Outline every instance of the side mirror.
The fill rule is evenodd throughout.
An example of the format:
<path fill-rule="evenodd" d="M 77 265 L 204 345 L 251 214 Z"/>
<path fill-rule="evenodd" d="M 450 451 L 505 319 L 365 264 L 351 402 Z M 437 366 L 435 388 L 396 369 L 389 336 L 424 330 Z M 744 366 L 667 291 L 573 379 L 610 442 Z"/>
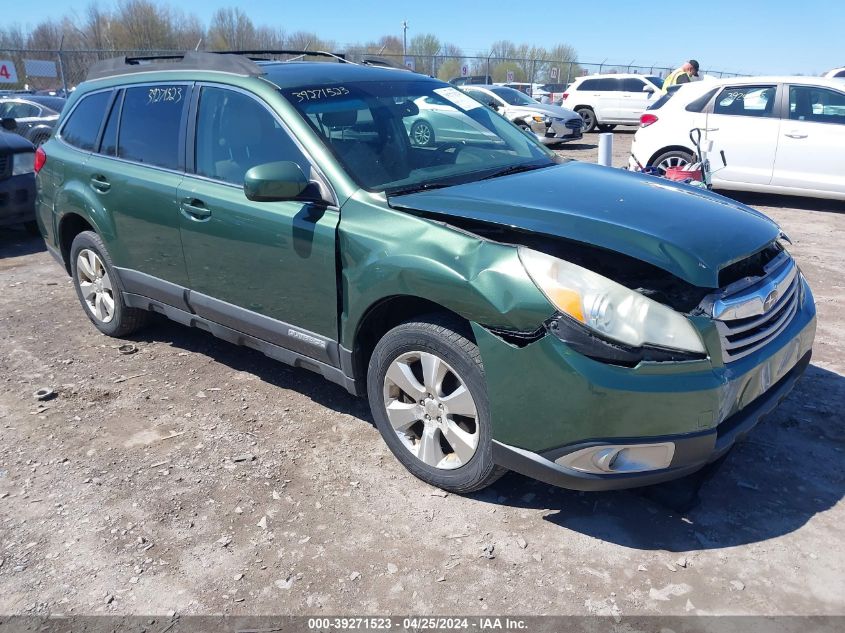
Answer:
<path fill-rule="evenodd" d="M 246 172 L 244 180 L 244 192 L 248 200 L 265 202 L 291 200 L 298 198 L 308 186 L 309 182 L 299 165 L 291 161 L 279 161 L 255 166 Z"/>
<path fill-rule="evenodd" d="M 652 93 L 655 91 L 653 87 L 648 85 L 644 85 L 642 89 L 643 92 Z"/>
<path fill-rule="evenodd" d="M 0 127 L 6 130 L 11 131 L 15 131 L 18 127 L 15 118 L 3 118 L 0 122 Z"/>

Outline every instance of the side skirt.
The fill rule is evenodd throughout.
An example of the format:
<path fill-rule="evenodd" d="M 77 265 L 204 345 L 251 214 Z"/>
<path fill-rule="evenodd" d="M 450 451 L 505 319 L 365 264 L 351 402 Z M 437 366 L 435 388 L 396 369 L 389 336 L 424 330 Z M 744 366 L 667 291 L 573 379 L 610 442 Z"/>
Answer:
<path fill-rule="evenodd" d="M 224 341 L 255 349 L 274 359 L 296 367 L 301 367 L 320 374 L 327 379 L 342 386 L 353 395 L 359 395 L 352 373 L 343 371 L 347 354 L 336 341 L 291 325 L 133 270 L 116 268 L 123 290 L 122 295 L 127 306 L 159 313 L 180 324 L 205 330 Z"/>

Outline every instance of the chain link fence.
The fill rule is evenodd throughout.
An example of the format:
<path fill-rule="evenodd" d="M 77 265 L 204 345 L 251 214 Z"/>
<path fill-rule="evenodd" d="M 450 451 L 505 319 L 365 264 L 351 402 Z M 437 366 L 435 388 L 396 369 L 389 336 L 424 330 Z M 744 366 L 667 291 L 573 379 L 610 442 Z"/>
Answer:
<path fill-rule="evenodd" d="M 391 64 L 448 81 L 460 77 L 489 77 L 493 82 L 558 83 L 568 84 L 578 76 L 601 73 L 633 73 L 665 77 L 673 68 L 630 64 L 625 65 L 562 60 L 509 58 L 487 56 L 402 55 L 351 49 L 343 52 L 344 58 L 354 62 L 376 58 Z M 179 55 L 185 51 L 163 50 L 68 50 L 0 49 L 0 92 L 22 90 L 63 92 L 72 89 L 84 80 L 91 64 L 99 60 L 122 56 Z M 732 77 L 740 74 L 713 69 L 703 70 L 702 74 L 718 77 Z M 274 55 L 275 59 L 293 59 L 292 55 Z M 321 59 L 306 55 L 305 59 Z"/>

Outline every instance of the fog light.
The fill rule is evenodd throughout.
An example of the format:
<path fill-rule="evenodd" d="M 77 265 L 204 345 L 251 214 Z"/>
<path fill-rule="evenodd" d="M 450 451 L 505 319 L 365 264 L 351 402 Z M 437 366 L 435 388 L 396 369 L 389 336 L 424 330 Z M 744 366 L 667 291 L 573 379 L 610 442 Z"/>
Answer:
<path fill-rule="evenodd" d="M 665 443 L 621 445 L 599 445 L 582 449 L 558 458 L 555 462 L 561 465 L 579 471 L 598 474 L 619 473 L 634 473 L 668 468 L 674 455 L 675 445 L 670 441 Z"/>

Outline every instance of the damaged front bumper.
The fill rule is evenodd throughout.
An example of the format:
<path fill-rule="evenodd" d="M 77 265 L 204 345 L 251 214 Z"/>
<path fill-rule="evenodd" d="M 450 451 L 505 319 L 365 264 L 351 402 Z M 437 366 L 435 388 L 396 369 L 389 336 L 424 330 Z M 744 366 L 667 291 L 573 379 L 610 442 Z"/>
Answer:
<path fill-rule="evenodd" d="M 576 490 L 607 490 L 649 485 L 690 474 L 723 455 L 786 397 L 809 363 L 816 325 L 812 294 L 806 286 L 801 306 L 789 325 L 777 338 L 753 354 L 732 363 L 723 363 L 713 331 L 701 331 L 712 353 L 706 360 L 642 362 L 633 367 L 623 367 L 587 358 L 550 333 L 528 344 L 512 344 L 478 325 L 474 327 L 488 382 L 494 443 L 493 454 L 497 464 L 548 483 Z"/>

